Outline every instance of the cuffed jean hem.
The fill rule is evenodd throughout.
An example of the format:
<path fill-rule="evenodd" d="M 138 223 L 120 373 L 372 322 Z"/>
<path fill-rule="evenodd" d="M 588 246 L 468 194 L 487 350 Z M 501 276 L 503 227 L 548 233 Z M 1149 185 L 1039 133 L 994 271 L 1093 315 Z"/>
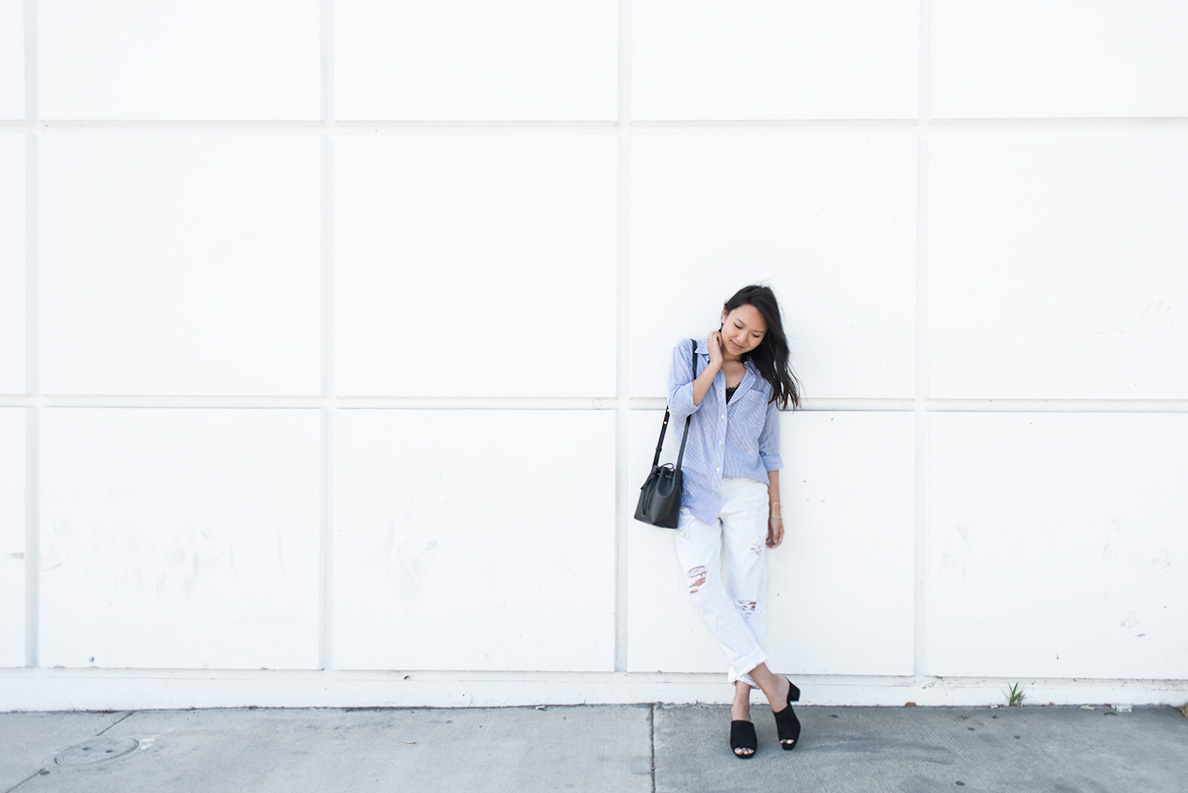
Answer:
<path fill-rule="evenodd" d="M 728 675 L 731 686 L 740 680 L 755 688 L 759 687 L 749 674 L 751 670 L 767 660 L 767 654 L 760 648 L 749 654 L 730 667 Z"/>

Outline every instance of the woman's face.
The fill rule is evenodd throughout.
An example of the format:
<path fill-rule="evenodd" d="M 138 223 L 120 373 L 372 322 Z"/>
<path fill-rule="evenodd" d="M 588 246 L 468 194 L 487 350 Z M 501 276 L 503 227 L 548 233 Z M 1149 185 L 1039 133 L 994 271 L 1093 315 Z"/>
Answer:
<path fill-rule="evenodd" d="M 743 304 L 728 313 L 723 309 L 721 334 L 725 353 L 731 356 L 741 356 L 756 348 L 761 342 L 767 331 L 767 326 L 761 314 L 753 305 Z"/>

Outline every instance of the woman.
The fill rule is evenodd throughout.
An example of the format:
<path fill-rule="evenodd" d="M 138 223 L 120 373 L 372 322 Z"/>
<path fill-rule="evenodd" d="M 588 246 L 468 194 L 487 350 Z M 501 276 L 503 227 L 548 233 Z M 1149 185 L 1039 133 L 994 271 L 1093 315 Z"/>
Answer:
<path fill-rule="evenodd" d="M 799 406 L 798 383 L 788 364 L 788 344 L 783 331 L 779 307 L 771 288 L 747 285 L 727 301 L 721 314 L 721 327 L 697 345 L 697 372 L 691 371 L 692 341 L 685 340 L 674 348 L 668 391 L 672 423 L 677 426 L 692 414 L 683 464 L 683 489 L 676 547 L 693 603 L 730 660 L 729 680 L 735 687 L 729 743 L 737 757 L 750 759 L 758 746 L 750 714 L 750 691 L 759 687 L 772 706 L 782 749 L 794 749 L 801 727 L 790 703 L 799 699 L 799 689 L 786 678 L 772 674 L 765 662 L 765 548 L 779 547 L 784 535 L 779 492 L 779 408 Z"/>

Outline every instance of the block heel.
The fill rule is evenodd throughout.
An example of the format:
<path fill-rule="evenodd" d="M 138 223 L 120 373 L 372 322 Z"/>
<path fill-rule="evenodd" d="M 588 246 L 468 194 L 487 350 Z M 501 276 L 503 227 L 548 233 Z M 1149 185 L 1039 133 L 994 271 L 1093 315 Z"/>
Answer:
<path fill-rule="evenodd" d="M 801 725 L 792 707 L 792 703 L 800 699 L 800 689 L 789 680 L 789 691 L 787 697 L 786 707 L 777 712 L 773 711 L 773 715 L 775 719 L 781 748 L 785 750 L 793 750 L 798 742 L 801 730 Z"/>

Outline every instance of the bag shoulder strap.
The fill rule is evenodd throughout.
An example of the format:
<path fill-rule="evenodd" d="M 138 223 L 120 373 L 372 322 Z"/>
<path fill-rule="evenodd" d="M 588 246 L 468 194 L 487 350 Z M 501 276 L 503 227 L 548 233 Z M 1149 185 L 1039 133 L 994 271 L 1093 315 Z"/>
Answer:
<path fill-rule="evenodd" d="M 670 417 L 670 412 L 667 406 L 653 461 L 653 469 L 658 465 L 662 447 Z M 681 468 L 686 442 L 692 415 L 691 413 L 686 419 L 682 440 L 675 468 L 678 472 Z M 696 353 L 697 339 L 691 339 L 692 344 L 691 353 L 691 366 L 694 380 L 696 379 L 697 373 L 696 363 L 697 357 Z"/>

